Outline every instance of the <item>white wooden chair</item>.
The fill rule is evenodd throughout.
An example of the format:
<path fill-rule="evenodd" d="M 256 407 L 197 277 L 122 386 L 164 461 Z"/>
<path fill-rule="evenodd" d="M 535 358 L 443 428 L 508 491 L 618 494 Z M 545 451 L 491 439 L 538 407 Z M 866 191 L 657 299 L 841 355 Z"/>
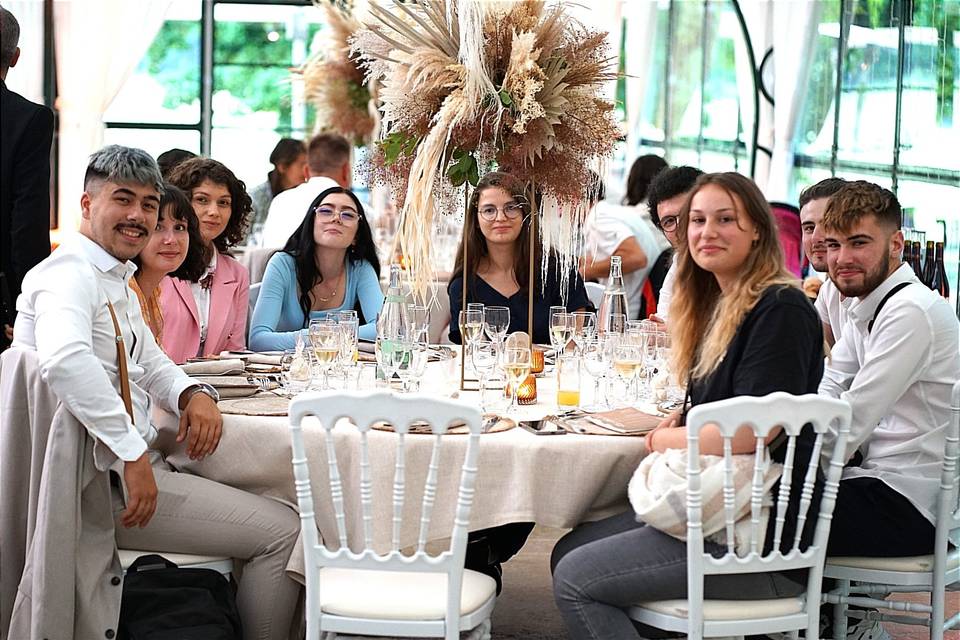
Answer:
<path fill-rule="evenodd" d="M 478 409 L 458 402 L 415 394 L 399 396 L 385 391 L 348 393 L 335 391 L 306 393 L 292 400 L 289 409 L 295 482 L 302 527 L 305 558 L 307 639 L 314 640 L 329 632 L 381 636 L 460 638 L 460 631 L 472 631 L 489 640 L 490 616 L 494 607 L 496 586 L 492 578 L 464 568 L 468 523 L 473 497 L 482 420 Z M 470 430 L 467 447 L 461 473 L 450 547 L 434 556 L 425 550 L 436 495 L 442 437 L 453 420 L 465 422 Z M 367 441 L 370 427 L 378 421 L 390 421 L 397 433 L 396 459 L 392 487 L 392 546 L 388 553 L 376 553 L 371 540 L 373 489 Z M 399 550 L 406 492 L 405 440 L 411 422 L 424 420 L 431 424 L 434 442 L 419 512 L 419 535 L 415 553 L 406 557 Z M 335 511 L 339 547 L 335 551 L 318 542 L 311 486 L 301 424 L 306 416 L 317 416 L 324 432 L 330 492 Z M 348 548 L 343 486 L 356 484 L 348 478 L 341 478 L 332 429 L 343 418 L 349 418 L 359 432 L 360 446 L 358 467 L 364 547 L 357 553 Z"/>
<path fill-rule="evenodd" d="M 233 559 L 227 557 L 153 551 L 118 549 L 118 556 L 124 573 L 140 557 L 146 555 L 159 555 L 181 568 L 205 568 L 214 570 L 229 578 L 233 572 L 234 567 Z"/>
<path fill-rule="evenodd" d="M 816 638 L 819 630 L 820 585 L 831 516 L 843 463 L 842 457 L 849 430 L 851 411 L 847 402 L 810 394 L 798 396 L 778 392 L 762 397 L 739 397 L 694 407 L 688 414 L 687 554 L 688 566 L 688 599 L 640 603 L 628 610 L 632 619 L 661 629 L 687 633 L 690 639 L 789 632 L 796 639 L 799 629 L 806 629 L 806 638 Z M 717 559 L 704 551 L 699 445 L 698 434 L 708 424 L 718 424 L 723 437 L 724 457 L 723 502 L 727 552 Z M 805 597 L 759 600 L 704 600 L 704 577 L 708 575 L 780 572 L 793 569 L 809 569 Z M 755 471 L 751 487 L 749 553 L 741 558 L 734 550 L 734 496 L 731 440 L 737 430 L 744 425 L 752 428 L 756 436 Z M 767 453 L 764 438 L 778 425 L 782 427 L 788 440 L 775 513 L 771 510 L 770 517 L 775 519 L 773 551 L 762 556 L 766 531 L 761 525 L 761 506 L 764 495 L 762 463 Z M 811 423 L 817 435 L 802 487 L 791 486 L 798 437 L 805 423 Z M 837 431 L 818 514 L 809 513 L 824 434 L 830 427 Z M 793 541 L 787 553 L 780 552 L 789 495 L 800 492 L 799 515 Z M 812 544 L 801 552 L 800 537 L 807 519 L 815 517 L 816 521 Z"/>
<path fill-rule="evenodd" d="M 834 605 L 834 637 L 846 638 L 848 617 L 866 617 L 877 620 L 930 627 L 930 640 L 942 640 L 947 629 L 960 628 L 960 612 L 945 620 L 945 591 L 960 589 L 960 466 L 960 381 L 953 386 L 951 406 L 951 421 L 948 427 L 936 517 L 934 555 L 893 558 L 841 557 L 827 558 L 824 576 L 838 580 L 837 587 L 823 597 L 826 602 Z M 890 593 L 928 592 L 932 593 L 930 604 L 890 601 L 883 598 Z M 849 605 L 919 614 L 923 617 L 874 612 L 846 611 Z"/>

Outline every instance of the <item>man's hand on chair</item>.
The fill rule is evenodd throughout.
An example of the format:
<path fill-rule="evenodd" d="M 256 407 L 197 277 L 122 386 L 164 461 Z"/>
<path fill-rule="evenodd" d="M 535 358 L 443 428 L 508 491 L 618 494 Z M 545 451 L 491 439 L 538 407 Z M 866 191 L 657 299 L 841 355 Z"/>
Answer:
<path fill-rule="evenodd" d="M 222 432 L 222 416 L 215 401 L 209 396 L 204 393 L 194 393 L 189 399 L 181 414 L 177 442 L 187 441 L 187 453 L 191 459 L 201 459 L 215 451 L 219 443 Z"/>
<path fill-rule="evenodd" d="M 124 482 L 127 492 L 127 499 L 126 508 L 121 515 L 121 524 L 125 527 L 130 528 L 136 526 L 142 528 L 146 526 L 152 517 L 156 509 L 158 492 L 148 453 L 144 452 L 137 460 L 125 462 L 123 470 Z"/>

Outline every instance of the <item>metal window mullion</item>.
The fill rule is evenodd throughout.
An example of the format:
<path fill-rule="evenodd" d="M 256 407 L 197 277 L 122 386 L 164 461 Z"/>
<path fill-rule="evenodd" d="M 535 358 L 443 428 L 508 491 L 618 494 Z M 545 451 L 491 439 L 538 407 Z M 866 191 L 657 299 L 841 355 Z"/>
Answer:
<path fill-rule="evenodd" d="M 703 127 L 705 112 L 705 92 L 708 58 L 708 53 L 707 49 L 708 39 L 707 35 L 709 26 L 709 0 L 703 0 L 702 8 L 703 12 L 701 27 L 701 62 L 700 85 L 700 97 L 697 146 L 698 165 L 702 165 L 703 141 L 704 143 Z"/>
<path fill-rule="evenodd" d="M 898 187 L 898 180 L 901 140 L 901 125 L 903 90 L 903 78 L 906 61 L 905 42 L 905 29 L 908 18 L 907 9 L 912 3 L 901 0 L 899 4 L 898 47 L 895 102 L 895 123 L 892 166 L 891 176 L 892 180 L 891 184 L 893 193 L 897 195 Z"/>
<path fill-rule="evenodd" d="M 201 66 L 200 117 L 201 155 L 209 156 L 211 151 L 212 115 L 213 76 L 214 26 L 214 0 L 202 0 L 201 13 Z"/>
<path fill-rule="evenodd" d="M 664 80 L 664 96 L 663 100 L 664 110 L 664 139 L 663 144 L 665 160 L 669 163 L 671 159 L 671 147 L 672 127 L 671 108 L 672 47 L 676 15 L 674 1 L 670 0 L 668 7 L 667 28 L 667 35 L 665 46 Z"/>
<path fill-rule="evenodd" d="M 746 51 L 753 81 L 753 104 L 754 108 L 752 144 L 750 151 L 750 177 L 755 179 L 759 144 L 760 114 L 760 91 L 762 84 L 760 73 L 762 65 L 758 66 L 756 62 L 756 57 L 752 41 L 747 24 L 738 0 L 731 0 L 736 15 L 744 38 Z M 739 90 L 738 93 L 738 112 L 739 110 Z"/>
<path fill-rule="evenodd" d="M 832 177 L 836 175 L 838 159 L 839 137 L 839 127 L 841 100 L 843 70 L 846 53 L 847 40 L 849 29 L 845 29 L 845 24 L 852 20 L 852 14 L 847 14 L 852 11 L 849 0 L 840 0 L 840 16 L 838 40 L 838 52 L 835 91 L 835 104 L 833 130 L 831 149 L 830 169 Z"/>

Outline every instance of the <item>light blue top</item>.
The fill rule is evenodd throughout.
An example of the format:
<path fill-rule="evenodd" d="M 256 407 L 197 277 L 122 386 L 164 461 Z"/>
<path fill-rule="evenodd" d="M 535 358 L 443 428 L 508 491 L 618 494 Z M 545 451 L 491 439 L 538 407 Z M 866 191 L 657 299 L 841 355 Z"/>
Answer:
<path fill-rule="evenodd" d="M 294 257 L 282 251 L 276 253 L 267 264 L 251 322 L 249 348 L 255 351 L 274 351 L 294 348 L 298 332 L 307 338 L 306 322 L 299 300 L 299 288 L 297 283 Z M 371 264 L 364 260 L 356 261 L 348 260 L 346 272 L 346 286 L 343 305 L 332 309 L 310 312 L 310 319 L 321 318 L 331 312 L 354 309 L 359 300 L 364 322 L 359 328 L 359 338 L 369 340 L 376 339 L 376 320 L 383 303 L 383 295 L 376 272 Z"/>

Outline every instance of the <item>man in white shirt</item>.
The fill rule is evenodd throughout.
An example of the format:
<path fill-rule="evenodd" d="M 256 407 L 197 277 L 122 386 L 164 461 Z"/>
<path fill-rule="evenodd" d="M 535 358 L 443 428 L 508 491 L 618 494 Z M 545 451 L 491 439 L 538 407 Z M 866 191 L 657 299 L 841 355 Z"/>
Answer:
<path fill-rule="evenodd" d="M 844 330 L 827 362 L 819 393 L 847 400 L 852 406 L 851 438 L 847 443 L 847 459 L 859 448 L 864 455 L 861 465 L 844 469 L 831 530 L 828 555 L 887 556 L 912 556 L 932 553 L 934 542 L 934 518 L 950 408 L 951 387 L 960 375 L 960 352 L 957 320 L 948 302 L 919 282 L 910 266 L 902 264 L 901 208 L 892 192 L 866 181 L 850 182 L 830 198 L 822 221 L 830 277 L 841 294 L 850 298 Z"/>
<path fill-rule="evenodd" d="M 350 189 L 352 173 L 350 144 L 343 136 L 330 133 L 322 133 L 315 136 L 308 142 L 307 153 L 306 182 L 280 193 L 272 200 L 263 229 L 261 244 L 267 248 L 281 248 L 302 222 L 310 205 L 318 195 L 327 189 L 338 186 Z"/>
<path fill-rule="evenodd" d="M 848 182 L 841 178 L 827 178 L 805 189 L 800 195 L 799 200 L 803 250 L 813 269 L 818 272 L 824 274 L 828 271 L 826 256 L 827 254 L 821 222 L 830 197 L 842 188 Z M 846 302 L 831 280 L 828 278 L 819 285 L 815 306 L 823 324 L 824 337 L 831 348 L 840 337 L 845 316 L 845 308 Z M 813 276 L 815 283 L 820 281 L 817 276 Z"/>
<path fill-rule="evenodd" d="M 247 560 L 236 596 L 246 638 L 286 638 L 300 588 L 284 572 L 300 528 L 294 512 L 278 503 L 195 476 L 175 473 L 151 447 L 158 434 L 150 419 L 153 403 L 180 415 L 178 441 L 185 441 L 188 454 L 195 459 L 215 453 L 223 424 L 213 389 L 192 380 L 163 353 L 145 323 L 129 281 L 136 268 L 130 260 L 142 250 L 157 224 L 162 181 L 157 164 L 144 151 L 112 145 L 92 154 L 85 177 L 80 232 L 27 274 L 17 305 L 19 313 L 14 330 L 14 345 L 37 352 L 42 375 L 62 403 L 91 433 L 119 457 L 112 471 L 117 544 L 122 548 L 220 555 Z M 125 352 L 132 407 L 128 414 L 122 396 L 116 331 L 111 312 L 115 313 Z"/>
<path fill-rule="evenodd" d="M 679 243 L 677 235 L 679 216 L 688 195 L 702 171 L 691 166 L 680 166 L 665 169 L 656 175 L 648 188 L 648 204 L 650 217 L 653 223 L 662 233 L 675 250 L 667 272 L 660 287 L 657 303 L 657 313 L 650 319 L 666 323 L 668 318 L 676 271 L 676 249 Z"/>

